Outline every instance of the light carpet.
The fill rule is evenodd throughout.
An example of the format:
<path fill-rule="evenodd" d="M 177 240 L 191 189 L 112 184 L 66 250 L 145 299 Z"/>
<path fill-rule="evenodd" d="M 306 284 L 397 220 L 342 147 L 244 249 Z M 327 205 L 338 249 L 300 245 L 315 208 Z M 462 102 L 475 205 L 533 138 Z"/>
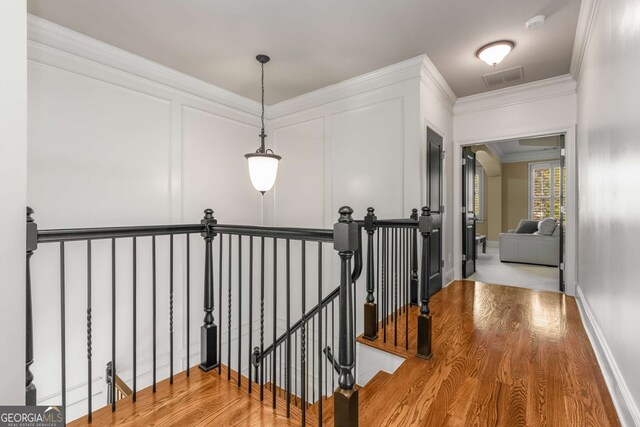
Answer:
<path fill-rule="evenodd" d="M 487 251 L 484 255 L 479 247 L 478 250 L 478 258 L 476 261 L 476 273 L 470 276 L 469 279 L 493 284 L 497 284 L 513 286 L 537 290 L 554 291 L 559 291 L 559 283 L 558 268 L 525 264 L 509 263 L 502 263 L 499 258 L 499 248 L 487 247 Z"/>

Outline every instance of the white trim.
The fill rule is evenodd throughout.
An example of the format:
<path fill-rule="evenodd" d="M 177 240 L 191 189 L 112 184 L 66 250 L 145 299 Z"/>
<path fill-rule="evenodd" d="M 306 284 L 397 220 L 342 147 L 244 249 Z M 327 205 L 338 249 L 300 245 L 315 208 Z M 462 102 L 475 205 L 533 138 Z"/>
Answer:
<path fill-rule="evenodd" d="M 143 78 L 226 106 L 255 116 L 260 116 L 260 104 L 257 102 L 175 70 L 82 34 L 39 17 L 28 14 L 28 40 L 52 48 Z"/>
<path fill-rule="evenodd" d="M 596 17 L 599 4 L 599 0 L 582 0 L 578 20 L 570 67 L 570 75 L 574 77 L 575 80 L 579 82 L 579 78 L 583 60 L 589 43 L 591 34 L 593 30 L 593 25 Z"/>
<path fill-rule="evenodd" d="M 621 423 L 624 426 L 640 426 L 640 411 L 634 401 L 630 391 L 618 366 L 603 333 L 596 320 L 592 310 L 579 285 L 577 285 L 576 300 L 581 316 L 582 321 L 597 358 L 600 367 L 614 405 Z"/>
<path fill-rule="evenodd" d="M 409 80 L 428 77 L 435 85 L 444 100 L 452 109 L 455 102 L 455 95 L 441 75 L 425 54 L 349 79 L 304 94 L 278 103 L 268 107 L 266 113 L 267 118 L 271 120 L 326 104 Z"/>
<path fill-rule="evenodd" d="M 459 116 L 485 110 L 500 108 L 545 99 L 559 97 L 576 93 L 576 80 L 569 74 L 545 79 L 497 90 L 469 96 L 458 99 L 454 107 L 454 116 Z"/>

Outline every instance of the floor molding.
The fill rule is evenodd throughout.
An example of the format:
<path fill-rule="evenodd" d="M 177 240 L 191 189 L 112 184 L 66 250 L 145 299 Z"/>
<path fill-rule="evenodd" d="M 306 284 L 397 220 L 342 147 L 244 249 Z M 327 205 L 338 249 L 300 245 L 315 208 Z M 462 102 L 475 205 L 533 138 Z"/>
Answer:
<path fill-rule="evenodd" d="M 634 401 L 614 358 L 612 353 L 600 328 L 594 317 L 593 312 L 579 285 L 576 288 L 576 300 L 585 329 L 590 340 L 615 407 L 622 426 L 640 426 L 640 412 Z"/>

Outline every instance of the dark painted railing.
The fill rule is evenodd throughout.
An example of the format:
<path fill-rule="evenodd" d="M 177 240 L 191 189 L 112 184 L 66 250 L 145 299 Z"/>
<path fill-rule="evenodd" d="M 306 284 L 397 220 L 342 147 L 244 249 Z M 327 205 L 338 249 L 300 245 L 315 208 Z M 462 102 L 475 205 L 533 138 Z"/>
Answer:
<path fill-rule="evenodd" d="M 174 382 L 174 239 L 183 238 L 185 263 L 186 324 L 182 326 L 186 335 L 186 376 L 191 365 L 189 352 L 190 346 L 191 236 L 198 233 L 204 240 L 203 323 L 200 329 L 200 369 L 222 375 L 224 363 L 226 376 L 251 393 L 258 386 L 262 401 L 266 385 L 271 391 L 271 404 L 276 407 L 277 392 L 284 395 L 288 417 L 292 400 L 301 403 L 304 425 L 307 406 L 315 404 L 319 422 L 322 423 L 322 402 L 336 390 L 334 409 L 336 418 L 344 425 L 357 425 L 357 392 L 354 388 L 355 351 L 354 286 L 362 268 L 360 245 L 360 227 L 353 221 L 351 208 L 342 207 L 338 221 L 332 230 L 219 224 L 209 208 L 199 224 L 48 230 L 38 230 L 31 209 L 27 209 L 27 320 L 26 387 L 27 404 L 36 405 L 36 388 L 29 368 L 34 362 L 33 356 L 31 259 L 39 244 L 59 243 L 60 267 L 61 377 L 62 403 L 66 408 L 65 265 L 65 242 L 86 241 L 87 287 L 87 418 L 92 421 L 92 353 L 93 349 L 92 272 L 92 241 L 110 240 L 111 294 L 111 384 L 117 379 L 116 347 L 117 289 L 117 241 L 130 240 L 132 251 L 132 385 L 132 400 L 137 400 L 137 312 L 138 238 L 151 238 L 152 330 L 144 332 L 152 334 L 152 390 L 156 391 L 158 366 L 157 281 L 157 239 L 169 239 L 169 318 L 167 327 L 169 332 L 169 381 Z M 323 295 L 323 246 L 332 243 L 340 258 L 340 285 L 327 295 Z M 307 247 L 317 246 L 317 282 L 307 285 Z M 265 316 L 265 288 L 268 267 L 272 270 L 272 319 Z M 292 241 L 299 249 L 300 277 L 292 278 Z M 291 282 L 301 291 L 299 311 L 296 302 L 292 313 Z M 254 301 L 257 294 L 259 303 L 258 332 L 254 337 Z M 117 400 L 113 386 L 109 398 L 112 411 L 116 410 Z M 307 310 L 307 294 L 316 296 L 316 305 Z M 284 290 L 286 307 L 278 307 L 278 296 Z M 249 330 L 245 343 L 242 330 L 244 320 L 248 320 Z M 226 320 L 223 316 L 223 283 L 226 290 Z M 279 326 L 278 315 L 284 311 L 286 317 L 284 328 Z M 284 262 L 279 258 L 278 245 L 285 245 Z M 336 336 L 338 340 L 337 362 L 332 359 Z M 272 264 L 268 266 L 265 252 L 271 251 Z M 284 283 L 277 273 L 284 263 Z M 243 307 L 243 295 L 248 291 L 248 307 Z M 232 358 L 232 341 L 238 345 L 233 348 L 236 357 Z M 272 343 L 265 347 L 268 332 Z M 243 248 L 248 242 L 248 260 Z M 227 334 L 223 343 L 223 329 Z M 351 265 L 355 254 L 353 272 Z"/>
<path fill-rule="evenodd" d="M 417 355 L 426 358 L 431 358 L 431 317 L 429 307 L 429 273 L 430 269 L 429 246 L 432 219 L 428 207 L 422 207 L 422 216 L 418 216 L 418 209 L 413 209 L 409 219 L 378 219 L 373 208 L 368 208 L 367 214 L 361 223 L 367 233 L 366 286 L 367 295 L 364 305 L 364 339 L 377 340 L 381 332 L 384 343 L 391 339 L 395 346 L 402 345 L 409 350 L 409 340 L 410 306 L 421 304 L 417 322 Z M 404 331 L 398 331 L 399 316 L 404 316 Z M 404 343 L 398 341 L 404 336 Z M 419 252 L 421 256 L 419 265 Z"/>

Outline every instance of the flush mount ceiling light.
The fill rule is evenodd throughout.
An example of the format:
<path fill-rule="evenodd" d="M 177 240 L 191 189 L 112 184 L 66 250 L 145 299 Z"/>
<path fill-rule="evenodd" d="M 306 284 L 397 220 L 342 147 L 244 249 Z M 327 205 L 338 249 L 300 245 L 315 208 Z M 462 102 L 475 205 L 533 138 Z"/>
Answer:
<path fill-rule="evenodd" d="M 513 42 L 507 40 L 503 40 L 490 43 L 480 48 L 476 53 L 477 57 L 491 66 L 494 67 L 498 64 L 510 53 L 514 46 L 515 46 Z"/>
<path fill-rule="evenodd" d="M 272 150 L 265 148 L 265 140 L 266 136 L 264 128 L 264 65 L 271 60 L 267 55 L 260 54 L 256 56 L 256 60 L 261 64 L 261 93 L 262 99 L 261 104 L 262 108 L 261 119 L 261 133 L 259 136 L 261 140 L 261 144 L 255 153 L 244 154 L 248 161 L 249 172 L 251 181 L 255 189 L 262 193 L 262 195 L 273 187 L 277 176 L 278 164 L 282 157 L 277 155 Z"/>

